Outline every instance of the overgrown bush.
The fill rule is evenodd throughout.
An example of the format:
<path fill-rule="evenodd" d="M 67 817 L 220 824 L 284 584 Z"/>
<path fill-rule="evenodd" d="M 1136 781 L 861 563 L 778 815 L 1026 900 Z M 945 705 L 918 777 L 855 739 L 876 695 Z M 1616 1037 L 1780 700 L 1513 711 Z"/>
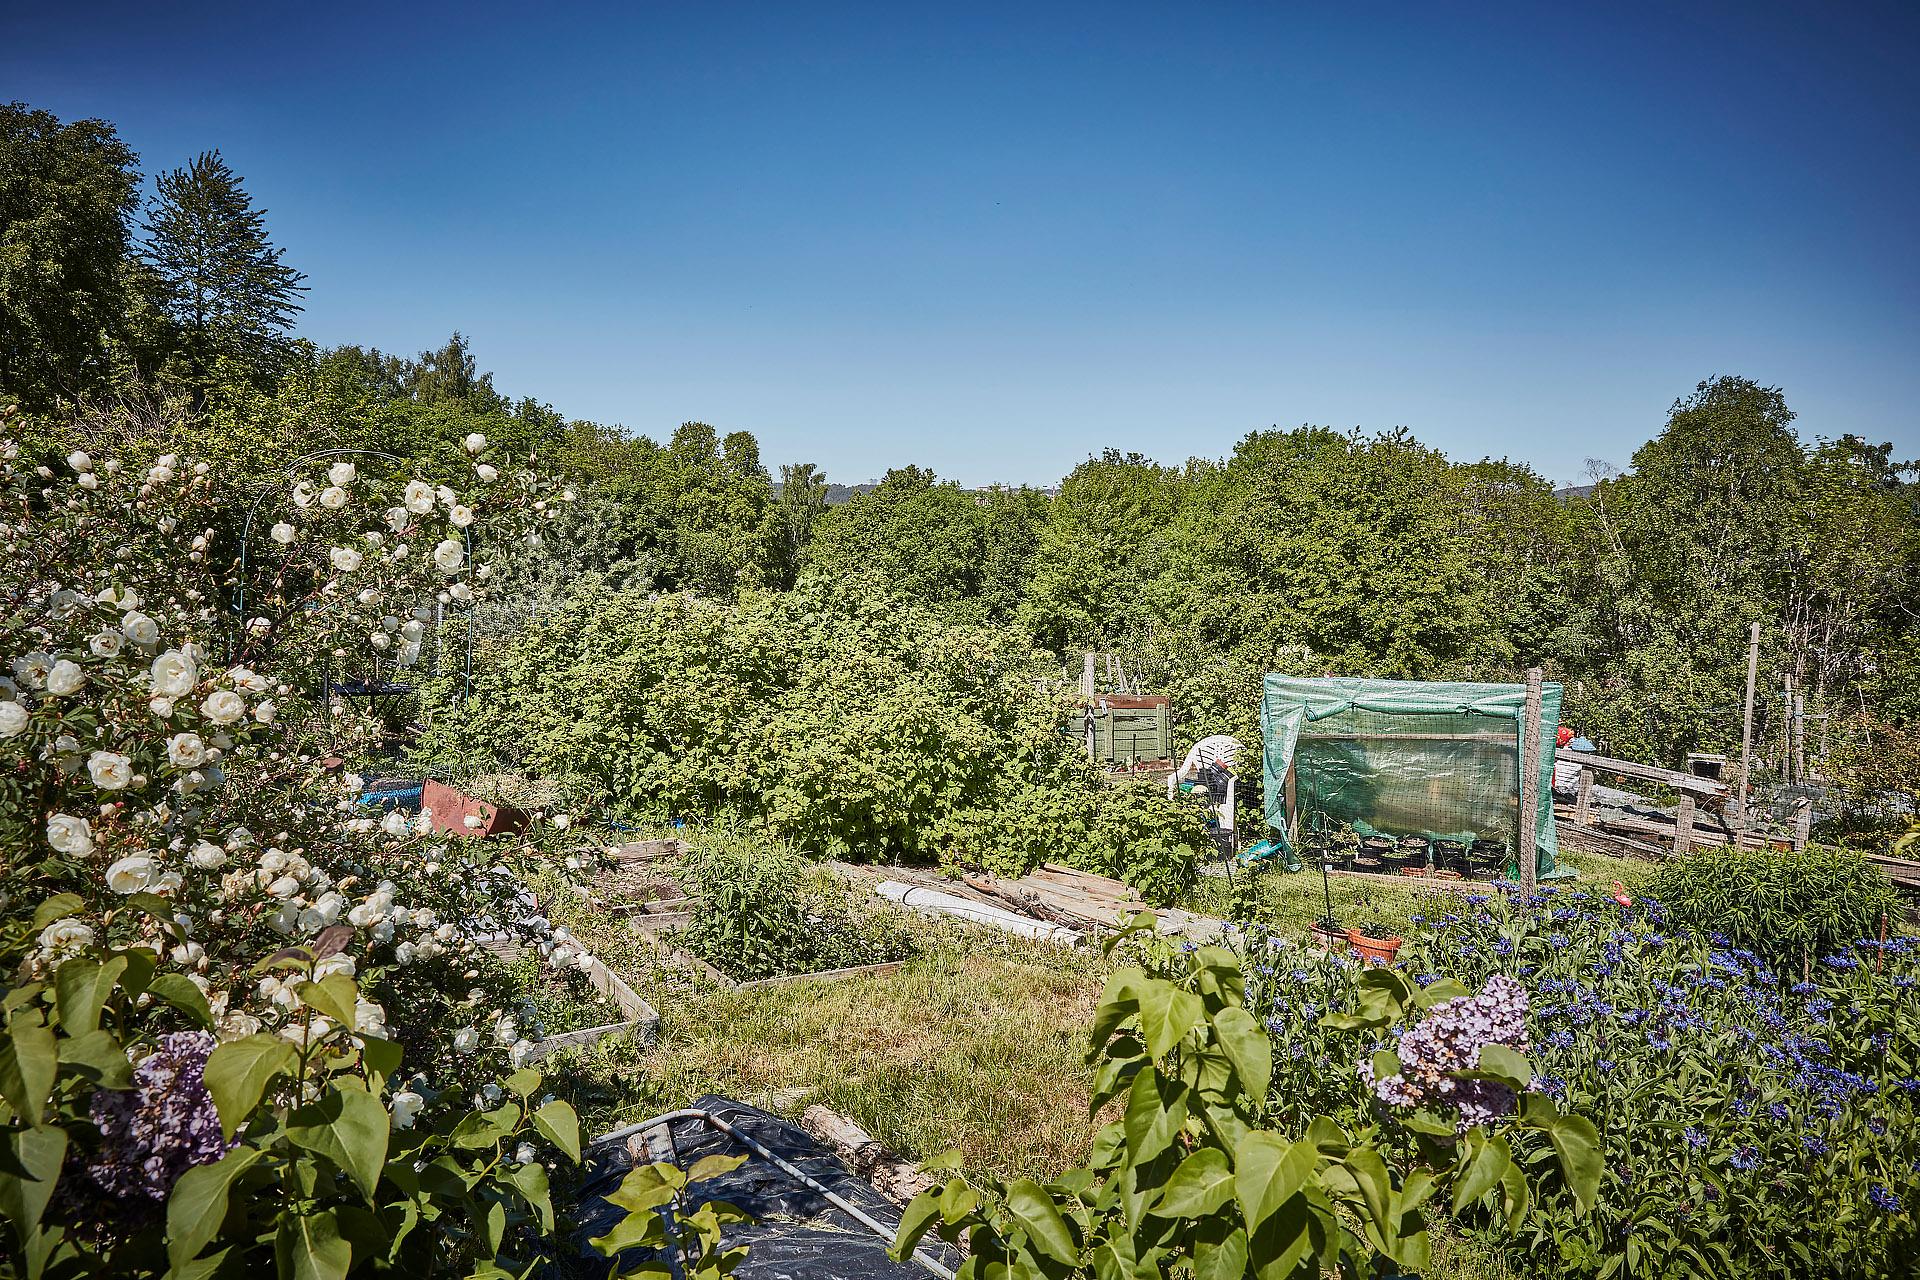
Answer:
<path fill-rule="evenodd" d="M 572 779 L 631 812 L 657 817 L 740 818 L 816 857 L 946 859 L 1019 875 L 1047 858 L 1126 878 L 1151 896 L 1168 895 L 1187 881 L 1206 842 L 1197 811 L 1146 789 L 1109 786 L 1065 729 L 1073 704 L 1056 668 L 1010 628 L 956 624 L 917 603 L 814 583 L 785 595 L 750 595 L 730 605 L 692 597 L 582 591 L 555 612 L 482 649 L 476 660 L 474 697 L 464 706 L 440 706 L 423 751 L 439 762 L 507 761 L 541 777 Z"/>
<path fill-rule="evenodd" d="M 783 845 L 741 837 L 713 836 L 697 839 L 684 864 L 699 899 L 683 938 L 690 951 L 739 981 L 902 960 L 914 951 L 913 935 L 904 915 L 877 903 L 868 906 L 853 896 L 854 890 Z"/>
<path fill-rule="evenodd" d="M 1662 866 L 1646 889 L 1664 905 L 1670 919 L 1701 934 L 1724 934 L 1734 945 L 1766 956 L 1771 963 L 1797 969 L 1810 960 L 1847 948 L 1857 938 L 1877 936 L 1884 914 L 1897 922 L 1903 912 L 1889 880 L 1858 852 L 1811 844 L 1799 851 L 1750 850 L 1726 846 L 1705 849 Z"/>

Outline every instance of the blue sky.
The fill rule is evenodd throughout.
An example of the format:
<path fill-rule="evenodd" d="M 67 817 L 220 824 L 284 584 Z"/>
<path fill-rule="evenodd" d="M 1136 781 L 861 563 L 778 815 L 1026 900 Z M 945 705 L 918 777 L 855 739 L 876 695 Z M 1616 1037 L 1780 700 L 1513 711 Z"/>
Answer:
<path fill-rule="evenodd" d="M 764 5 L 555 6 L 0 5 L 0 96 L 117 123 L 150 173 L 217 146 L 246 180 L 311 289 L 302 334 L 413 353 L 463 329 L 502 390 L 661 438 L 685 418 L 756 433 L 768 462 L 814 460 L 845 482 L 913 461 L 966 482 L 1048 482 L 1105 445 L 1172 460 L 1225 454 L 1246 431 L 1269 425 L 1404 426 L 1457 457 L 1514 456 L 1564 484 L 1593 456 L 1622 464 L 1699 379 L 1731 372 L 1783 387 L 1806 435 L 1863 434 L 1920 455 L 1920 76 L 1920 22 L 1912 5 L 1281 5 Z"/>

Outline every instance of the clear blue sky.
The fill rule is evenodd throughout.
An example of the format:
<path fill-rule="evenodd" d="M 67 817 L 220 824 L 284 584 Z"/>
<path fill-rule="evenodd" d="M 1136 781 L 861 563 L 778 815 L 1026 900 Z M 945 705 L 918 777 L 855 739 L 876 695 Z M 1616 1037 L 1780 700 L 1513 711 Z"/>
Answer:
<path fill-rule="evenodd" d="M 845 482 L 914 461 L 966 482 L 1048 482 L 1103 445 L 1174 459 L 1226 453 L 1248 429 L 1309 422 L 1378 429 L 1402 424 L 1455 456 L 1509 455 L 1570 483 L 1590 455 L 1622 464 L 1697 380 L 1728 372 L 1783 386 L 1807 435 L 1863 434 L 1920 455 L 1920 19 L 1909 5 L 837 5 L 825 3 L 557 6 L 32 4 L 0 4 L 0 96 L 117 123 L 149 173 L 218 146 L 270 212 L 271 232 L 312 280 L 304 335 L 412 353 L 463 329 L 502 390 L 660 437 L 685 418 L 756 433 L 769 463 L 811 459 Z"/>

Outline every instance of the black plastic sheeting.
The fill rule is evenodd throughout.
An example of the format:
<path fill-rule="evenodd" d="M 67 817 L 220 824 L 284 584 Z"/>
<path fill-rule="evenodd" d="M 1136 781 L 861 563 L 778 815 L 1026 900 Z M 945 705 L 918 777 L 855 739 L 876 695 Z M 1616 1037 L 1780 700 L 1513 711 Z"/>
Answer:
<path fill-rule="evenodd" d="M 749 1245 L 749 1256 L 734 1275 L 753 1280 L 929 1280 L 933 1274 L 912 1262 L 897 1263 L 886 1257 L 887 1243 L 810 1187 L 739 1144 L 731 1135 L 692 1116 L 669 1122 L 679 1166 L 688 1169 L 704 1155 L 747 1155 L 749 1161 L 734 1171 L 688 1189 L 694 1206 L 711 1199 L 733 1203 L 757 1220 L 731 1228 L 725 1243 Z M 698 1098 L 690 1107 L 718 1115 L 893 1231 L 902 1212 L 801 1129 L 757 1108 L 715 1094 Z M 586 1241 L 609 1231 L 626 1213 L 603 1198 L 615 1190 L 633 1164 L 624 1139 L 591 1147 L 585 1154 L 586 1176 L 575 1218 L 582 1225 L 575 1242 L 582 1257 L 607 1263 Z M 924 1250 L 953 1269 L 962 1260 L 930 1236 Z M 634 1250 L 620 1259 L 624 1267 L 646 1260 L 651 1251 Z"/>

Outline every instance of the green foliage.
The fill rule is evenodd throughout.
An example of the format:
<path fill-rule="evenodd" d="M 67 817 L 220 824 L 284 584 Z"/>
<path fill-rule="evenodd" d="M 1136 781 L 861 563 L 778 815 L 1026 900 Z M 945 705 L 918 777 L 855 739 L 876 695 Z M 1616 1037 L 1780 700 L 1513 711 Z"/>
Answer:
<path fill-rule="evenodd" d="M 257 383 L 270 384 L 280 371 L 286 333 L 301 310 L 302 275 L 282 261 L 282 250 L 273 246 L 266 235 L 263 212 L 255 208 L 242 183 L 216 151 L 199 154 L 187 167 L 159 175 L 146 226 L 144 258 L 153 274 L 159 305 L 175 329 L 181 373 L 202 401 L 215 366 L 223 360 Z"/>
<path fill-rule="evenodd" d="M 0 1206 L 9 1247 L 0 1251 L 0 1274 L 90 1276 L 282 1273 L 317 1278 L 379 1273 L 430 1274 L 479 1266 L 515 1269 L 549 1256 L 555 1215 L 543 1153 L 579 1161 L 578 1124 L 567 1103 L 535 1100 L 543 1079 L 531 1069 L 511 1075 L 486 1109 L 436 1108 L 431 1123 L 415 1122 L 423 1097 L 399 1088 L 402 1048 L 384 1037 L 354 1034 L 359 992 L 354 979 L 337 970 L 318 980 L 314 951 L 290 947 L 258 968 L 299 986 L 306 1012 L 297 1037 L 258 1033 L 220 1042 L 200 1069 L 208 1102 L 194 1102 L 194 1080 L 174 1075 L 163 1096 L 141 1097 L 147 1115 L 192 1115 L 196 1106 L 218 1109 L 185 1129 L 179 1119 L 141 1135 L 100 1131 L 96 1094 L 151 1088 L 130 1071 L 169 1028 L 212 1029 L 207 1003 L 167 996 L 152 949 L 105 949 L 67 959 L 52 982 L 34 980 L 10 988 L 0 1045 L 0 1151 Z M 191 1162 L 154 1203 L 108 1195 L 88 1166 L 130 1168 L 176 1160 L 189 1132 L 199 1132 Z M 16 920 L 0 942 L 10 963 L 31 946 L 32 928 Z"/>
<path fill-rule="evenodd" d="M 786 846 L 746 838 L 710 835 L 697 839 L 684 865 L 700 899 L 683 937 L 691 951 L 735 979 L 749 980 L 904 959 L 914 951 L 913 937 L 899 913 L 877 907 L 862 908 L 831 875 L 816 880 L 814 867 Z"/>
<path fill-rule="evenodd" d="M 1125 878 L 1160 897 L 1185 884 L 1205 840 L 1196 812 L 1146 788 L 1107 785 L 1063 730 L 1071 707 L 1046 663 L 1011 629 L 952 623 L 939 608 L 815 583 L 783 595 L 751 594 L 734 606 L 685 596 L 582 593 L 477 656 L 473 700 L 438 710 L 424 749 L 440 760 L 492 756 L 548 777 L 571 778 L 635 812 L 682 817 L 738 815 L 809 854 L 877 859 L 900 855 L 960 862 L 1020 873 L 1050 857 Z"/>
<path fill-rule="evenodd" d="M 1154 1275 L 1189 1267 L 1195 1276 L 1377 1274 L 1384 1265 L 1415 1272 L 1429 1264 L 1428 1203 L 1451 1203 L 1456 1216 L 1492 1210 L 1510 1230 L 1526 1222 L 1535 1179 L 1512 1154 L 1521 1137 L 1544 1143 L 1549 1153 L 1536 1163 L 1559 1170 L 1570 1195 L 1589 1203 L 1601 1176 L 1593 1125 L 1532 1094 L 1517 1114 L 1493 1126 L 1468 1128 L 1457 1141 L 1452 1118 L 1422 1113 L 1393 1132 L 1375 1121 L 1344 1126 L 1319 1116 L 1295 1139 L 1264 1126 L 1275 1059 L 1268 1036 L 1246 1006 L 1244 976 L 1232 952 L 1203 947 L 1183 956 L 1169 978 L 1128 967 L 1110 978 L 1094 1023 L 1090 1060 L 1097 1064 L 1092 1109 L 1114 1106 L 1121 1116 L 1101 1130 L 1088 1163 L 1045 1186 L 1026 1178 L 973 1183 L 958 1177 L 916 1199 L 904 1215 L 894 1254 L 902 1256 L 930 1231 L 969 1248 L 962 1278 L 1011 1273 L 1047 1276 Z M 1347 1031 L 1376 1037 L 1434 1001 L 1391 970 L 1372 970 L 1360 979 L 1360 1012 L 1344 1017 Z M 1510 1061 L 1481 1058 L 1480 1071 L 1525 1084 L 1527 1061 L 1514 1053 Z"/>
<path fill-rule="evenodd" d="M 1898 924 L 1905 912 L 1889 880 L 1859 852 L 1811 844 L 1798 852 L 1710 847 L 1663 865 L 1648 887 L 1674 922 L 1704 934 L 1718 933 L 1778 964 L 1792 966 L 1846 949 L 1857 939 L 1878 935 L 1885 917 Z"/>
<path fill-rule="evenodd" d="M 16 398 L 29 410 L 46 410 L 58 402 L 107 388 L 115 355 L 126 339 L 131 275 L 129 268 L 130 220 L 138 199 L 137 157 L 108 122 L 90 119 L 67 123 L 17 102 L 0 105 L 0 396 Z"/>
<path fill-rule="evenodd" d="M 725 1246 L 723 1236 L 726 1226 L 754 1221 L 750 1215 L 729 1202 L 705 1199 L 694 1205 L 688 1189 L 738 1169 L 748 1157 L 709 1155 L 686 1171 L 669 1162 L 635 1166 L 606 1198 L 628 1213 L 610 1232 L 589 1241 L 600 1253 L 615 1259 L 628 1250 L 648 1250 L 653 1256 L 626 1270 L 615 1269 L 618 1277 L 674 1277 L 689 1280 L 716 1280 L 731 1274 L 747 1258 L 747 1246 Z"/>

